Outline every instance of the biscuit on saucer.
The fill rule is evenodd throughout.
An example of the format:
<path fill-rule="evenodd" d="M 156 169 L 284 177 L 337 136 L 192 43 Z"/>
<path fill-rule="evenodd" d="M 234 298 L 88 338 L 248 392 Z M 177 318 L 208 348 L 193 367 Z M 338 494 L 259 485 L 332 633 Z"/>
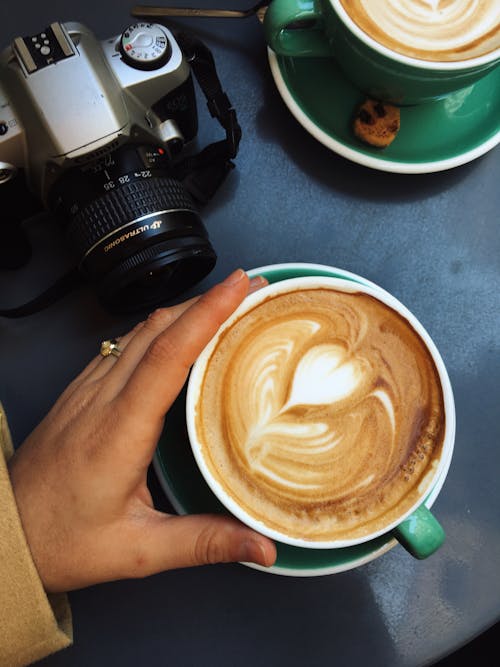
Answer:
<path fill-rule="evenodd" d="M 384 148 L 390 145 L 395 138 L 400 128 L 400 112 L 399 108 L 384 102 L 367 98 L 359 108 L 357 109 L 353 124 L 353 130 L 355 135 L 364 142 L 378 148 Z"/>

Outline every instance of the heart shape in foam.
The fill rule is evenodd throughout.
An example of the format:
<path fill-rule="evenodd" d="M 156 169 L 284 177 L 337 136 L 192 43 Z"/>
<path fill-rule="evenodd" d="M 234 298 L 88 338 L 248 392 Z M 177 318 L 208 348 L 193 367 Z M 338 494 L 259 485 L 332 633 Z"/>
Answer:
<path fill-rule="evenodd" d="M 363 372 L 366 366 L 362 358 L 349 357 L 344 346 L 333 344 L 321 344 L 309 349 L 300 360 L 294 373 L 290 397 L 281 412 L 287 411 L 291 407 L 305 404 L 312 405 L 327 405 L 341 400 L 352 394 L 363 380 Z"/>

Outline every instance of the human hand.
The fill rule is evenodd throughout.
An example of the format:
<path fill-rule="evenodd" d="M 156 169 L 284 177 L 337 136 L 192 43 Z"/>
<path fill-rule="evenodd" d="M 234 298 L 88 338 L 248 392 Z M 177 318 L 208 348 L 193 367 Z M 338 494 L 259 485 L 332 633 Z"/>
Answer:
<path fill-rule="evenodd" d="M 241 269 L 202 296 L 173 307 L 157 310 L 120 340 L 121 355 L 95 358 L 65 390 L 47 416 L 19 448 L 9 463 L 11 479 L 23 526 L 39 574 L 47 592 L 61 592 L 116 579 L 142 577 L 167 569 L 217 562 L 250 561 L 269 567 L 276 559 L 276 550 L 273 542 L 230 517 L 215 515 L 174 516 L 155 510 L 146 481 L 147 470 L 163 427 L 165 415 L 184 384 L 191 365 L 222 323 L 236 308 L 248 293 L 266 282 L 250 281 Z"/>

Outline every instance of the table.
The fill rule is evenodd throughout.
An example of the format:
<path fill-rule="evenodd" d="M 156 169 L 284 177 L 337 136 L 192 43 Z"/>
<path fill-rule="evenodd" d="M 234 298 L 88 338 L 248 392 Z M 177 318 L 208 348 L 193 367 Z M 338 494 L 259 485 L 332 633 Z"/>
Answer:
<path fill-rule="evenodd" d="M 224 277 L 232 269 L 292 261 L 316 262 L 336 266 L 361 274 L 393 293 L 419 317 L 442 353 L 454 388 L 457 411 L 456 447 L 449 475 L 433 508 L 448 534 L 443 549 L 426 561 L 417 562 L 399 547 L 358 569 L 323 577 L 295 578 L 270 575 L 236 564 L 168 572 L 144 580 L 116 582 L 71 593 L 76 645 L 42 662 L 45 666 L 156 665 L 278 665 L 315 667 L 323 664 L 413 667 L 431 664 L 494 624 L 500 617 L 500 520 L 498 387 L 499 383 L 500 153 L 498 148 L 469 164 L 448 171 L 419 175 L 384 173 L 347 161 L 320 144 L 293 118 L 279 96 L 270 73 L 261 26 L 255 17 L 242 20 L 183 20 L 213 49 L 222 82 L 236 108 L 244 133 L 236 168 L 203 215 L 219 260 L 216 267 L 193 293 Z M 97 351 L 100 340 L 130 329 L 135 316 L 114 317 L 103 310 L 91 290 L 85 287 L 31 318 L 0 321 L 0 395 L 7 411 L 16 444 L 20 444 L 47 411 L 69 381 Z M 129 4 L 118 0 L 47 0 L 43 4 L 20 0 L 0 6 L 0 35 L 3 46 L 18 35 L 34 34 L 54 20 L 78 20 L 88 25 L 101 39 L 117 34 L 130 23 Z M 0 273 L 0 304 L 5 307 L 25 301 L 67 269 L 69 261 L 57 224 L 47 215 L 39 215 L 27 227 L 34 251 L 31 263 L 20 271 Z M 200 145 L 220 138 L 220 129 L 200 105 Z M 152 471 L 151 486 L 158 507 L 170 509 Z M 217 5 L 246 7 L 244 0 L 220 1 Z"/>

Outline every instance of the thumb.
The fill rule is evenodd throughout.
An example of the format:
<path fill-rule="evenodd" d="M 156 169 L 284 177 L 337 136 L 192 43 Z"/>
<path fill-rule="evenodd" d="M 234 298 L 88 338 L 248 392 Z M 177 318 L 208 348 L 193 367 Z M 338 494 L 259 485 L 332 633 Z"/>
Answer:
<path fill-rule="evenodd" d="M 157 518 L 149 528 L 141 534 L 140 541 L 142 557 L 135 560 L 139 567 L 144 568 L 145 572 L 137 572 L 139 577 L 169 569 L 227 562 L 252 562 L 267 567 L 271 566 L 275 561 L 277 556 L 276 547 L 272 541 L 240 523 L 235 519 L 226 516 L 205 514 L 201 515 L 173 516 L 155 512 Z"/>

